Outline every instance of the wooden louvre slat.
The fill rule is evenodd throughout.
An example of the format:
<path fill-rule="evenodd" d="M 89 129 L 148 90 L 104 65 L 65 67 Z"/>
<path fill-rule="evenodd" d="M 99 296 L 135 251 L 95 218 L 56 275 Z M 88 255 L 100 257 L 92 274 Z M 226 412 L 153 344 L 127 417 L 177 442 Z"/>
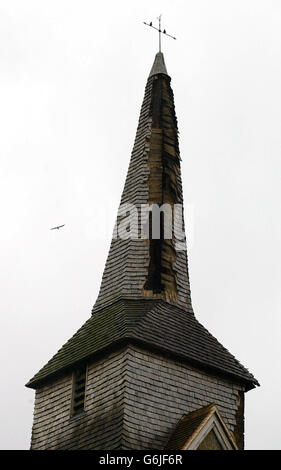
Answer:
<path fill-rule="evenodd" d="M 74 373 L 73 392 L 73 400 L 72 415 L 75 415 L 82 412 L 84 409 L 85 399 L 86 377 L 86 371 L 84 368 L 83 370 L 79 369 Z"/>

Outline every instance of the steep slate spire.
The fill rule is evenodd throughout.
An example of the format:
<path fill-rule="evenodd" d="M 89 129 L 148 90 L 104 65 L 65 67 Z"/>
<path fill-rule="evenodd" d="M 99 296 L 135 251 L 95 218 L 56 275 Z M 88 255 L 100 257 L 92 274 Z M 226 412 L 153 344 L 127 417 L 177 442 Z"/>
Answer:
<path fill-rule="evenodd" d="M 146 87 L 135 140 L 120 206 L 126 203 L 132 204 L 139 209 L 139 226 L 141 225 L 140 214 L 141 206 L 147 204 L 156 204 L 160 207 L 164 204 L 168 204 L 173 208 L 174 204 L 183 205 L 177 122 L 175 111 L 173 93 L 162 53 L 158 52 L 149 76 Z M 113 239 L 111 245 L 102 280 L 100 291 L 93 310 L 95 312 L 121 298 L 132 299 L 161 299 L 192 312 L 188 274 L 186 250 L 176 251 L 177 240 L 174 232 L 172 240 L 147 240 L 141 239 L 141 228 L 139 227 L 138 239 L 121 240 L 120 238 Z M 117 226 L 123 218 L 117 217 Z M 182 242 L 185 249 L 185 235 Z"/>
<path fill-rule="evenodd" d="M 93 309 L 92 316 L 33 378 L 28 382 L 27 387 L 38 388 L 71 371 L 76 367 L 102 357 L 127 345 L 137 345 L 148 351 L 153 351 L 181 361 L 220 377 L 227 377 L 242 385 L 247 391 L 259 384 L 251 373 L 198 322 L 193 313 L 191 302 L 186 250 L 176 250 L 178 241 L 174 232 L 172 239 L 148 240 L 141 239 L 140 214 L 138 239 L 127 239 L 113 238 L 111 244 L 98 297 Z M 127 203 L 140 208 L 142 204 L 183 204 L 177 122 L 175 112 L 173 95 L 162 52 L 157 54 L 147 82 L 134 145 L 120 205 Z M 117 216 L 117 224 L 123 219 Z M 184 245 L 186 240 L 180 240 Z"/>

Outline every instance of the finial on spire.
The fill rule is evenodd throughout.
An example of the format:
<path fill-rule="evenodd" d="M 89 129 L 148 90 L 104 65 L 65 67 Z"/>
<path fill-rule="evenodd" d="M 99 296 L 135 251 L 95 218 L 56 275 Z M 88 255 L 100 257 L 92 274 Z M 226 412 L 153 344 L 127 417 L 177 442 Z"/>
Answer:
<path fill-rule="evenodd" d="M 157 17 L 159 24 L 159 30 L 158 28 L 159 36 L 159 52 L 161 52 L 161 18 L 162 14 L 160 14 L 158 18 Z"/>
<path fill-rule="evenodd" d="M 167 33 L 165 29 L 162 32 L 161 27 L 161 18 L 162 14 L 159 15 L 161 16 L 157 17 L 158 21 L 158 28 L 154 26 L 153 25 L 151 21 L 150 23 L 142 22 L 146 25 L 153 28 L 154 29 L 158 31 L 159 35 L 159 52 L 161 52 L 161 34 L 165 34 L 165 36 L 167 36 L 175 40 L 176 40 L 176 38 Z"/>

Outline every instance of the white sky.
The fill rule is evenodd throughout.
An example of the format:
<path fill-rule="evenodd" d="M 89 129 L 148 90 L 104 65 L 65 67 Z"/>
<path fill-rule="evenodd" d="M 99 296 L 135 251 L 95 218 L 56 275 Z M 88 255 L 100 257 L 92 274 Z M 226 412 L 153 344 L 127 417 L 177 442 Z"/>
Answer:
<path fill-rule="evenodd" d="M 163 27 L 177 37 L 177 41 L 166 39 L 163 46 L 167 68 L 171 76 L 179 123 L 185 205 L 192 208 L 193 220 L 187 230 L 194 242 L 188 254 L 193 304 L 196 316 L 260 381 L 261 387 L 246 394 L 246 448 L 251 449 L 280 449 L 281 378 L 280 373 L 280 253 L 281 63 L 281 4 L 279 0 L 205 0 L 133 1 L 0 0 L 0 198 L 1 210 L 0 255 L 1 320 L 0 331 L 1 356 L 0 445 L 2 449 L 25 449 L 29 447 L 32 421 L 34 391 L 23 387 L 27 381 L 87 319 L 97 296 L 133 143 L 146 81 L 157 49 L 157 33 L 141 24 L 163 14 Z M 66 223 L 61 231 L 50 231 L 49 227 Z"/>

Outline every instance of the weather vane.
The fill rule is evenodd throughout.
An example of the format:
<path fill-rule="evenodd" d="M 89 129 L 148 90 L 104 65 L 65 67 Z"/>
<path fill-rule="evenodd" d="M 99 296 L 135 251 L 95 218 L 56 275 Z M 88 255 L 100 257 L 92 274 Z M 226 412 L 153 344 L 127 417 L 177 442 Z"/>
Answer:
<path fill-rule="evenodd" d="M 150 23 L 142 22 L 146 25 L 149 26 L 158 31 L 159 35 L 159 52 L 161 52 L 161 34 L 164 34 L 169 37 L 175 40 L 176 40 L 176 38 L 167 33 L 165 29 L 162 32 L 161 27 L 161 17 L 162 15 L 158 16 L 160 17 L 157 17 L 159 25 L 158 28 L 154 26 L 153 25 L 151 21 Z"/>

